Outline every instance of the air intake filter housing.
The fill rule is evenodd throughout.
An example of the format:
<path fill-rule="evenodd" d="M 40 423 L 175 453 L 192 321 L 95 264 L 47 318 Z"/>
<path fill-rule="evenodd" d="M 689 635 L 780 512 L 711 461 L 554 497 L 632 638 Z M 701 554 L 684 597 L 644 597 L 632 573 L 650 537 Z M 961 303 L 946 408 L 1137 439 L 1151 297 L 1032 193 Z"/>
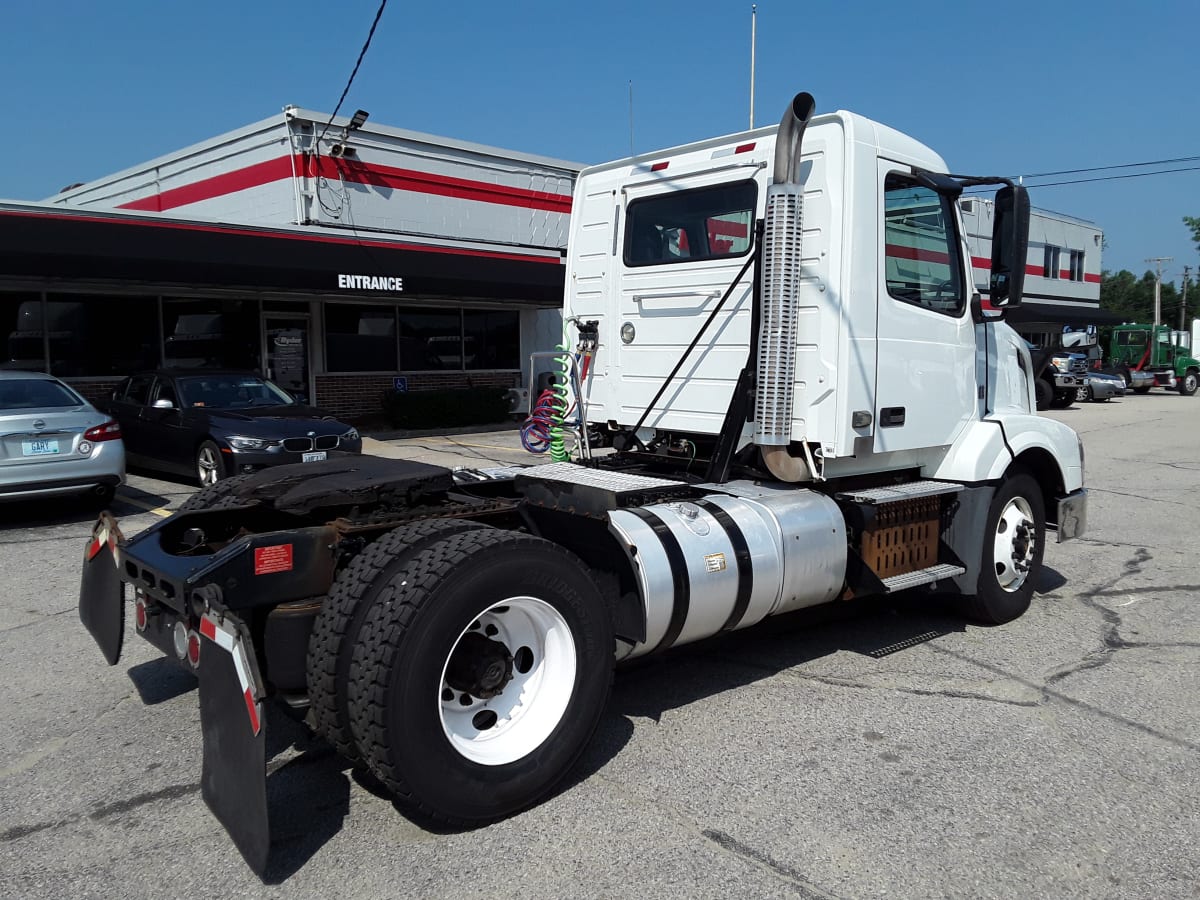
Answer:
<path fill-rule="evenodd" d="M 795 357 L 798 335 L 798 292 L 801 273 L 803 186 L 798 183 L 770 184 L 767 190 L 764 233 L 761 322 L 757 364 L 757 390 L 755 402 L 755 443 L 764 446 L 785 446 L 790 442 L 795 371 Z"/>

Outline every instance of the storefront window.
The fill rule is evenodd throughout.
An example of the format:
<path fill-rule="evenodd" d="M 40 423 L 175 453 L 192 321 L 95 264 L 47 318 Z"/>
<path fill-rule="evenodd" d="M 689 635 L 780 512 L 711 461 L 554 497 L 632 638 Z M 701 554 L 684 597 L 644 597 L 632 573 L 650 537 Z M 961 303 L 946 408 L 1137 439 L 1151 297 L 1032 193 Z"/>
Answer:
<path fill-rule="evenodd" d="M 261 351 L 258 302 L 253 300 L 229 299 L 199 300 L 165 299 L 163 303 L 163 349 L 165 364 L 169 367 L 218 367 L 259 371 Z"/>
<path fill-rule="evenodd" d="M 47 294 L 43 317 L 30 317 L 27 328 L 40 333 L 43 327 L 48 337 L 51 373 L 63 377 L 122 377 L 140 369 L 157 367 L 159 363 L 159 342 L 157 332 L 158 302 L 156 297 L 79 294 Z"/>
<path fill-rule="evenodd" d="M 0 335 L 5 340 L 2 368 L 36 371 L 45 371 L 45 351 L 42 326 L 41 298 L 39 293 L 2 293 L 0 297 Z"/>
<path fill-rule="evenodd" d="M 463 366 L 462 321 L 461 311 L 402 307 L 398 310 L 400 325 L 401 371 L 436 370 L 440 369 L 461 370 Z"/>
<path fill-rule="evenodd" d="M 500 311 L 464 310 L 465 365 L 467 369 L 516 369 L 520 367 L 520 339 L 519 314 L 515 311 Z"/>
<path fill-rule="evenodd" d="M 326 338 L 326 369 L 331 372 L 357 372 L 380 371 L 393 372 L 397 370 L 396 318 L 394 307 L 351 304 L 326 303 L 324 307 Z"/>

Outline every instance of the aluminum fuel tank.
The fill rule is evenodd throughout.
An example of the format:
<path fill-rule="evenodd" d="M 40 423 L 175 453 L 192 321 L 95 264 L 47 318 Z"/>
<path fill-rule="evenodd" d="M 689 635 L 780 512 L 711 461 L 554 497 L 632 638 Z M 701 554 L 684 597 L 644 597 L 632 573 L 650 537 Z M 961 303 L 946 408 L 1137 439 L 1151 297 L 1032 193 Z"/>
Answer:
<path fill-rule="evenodd" d="M 746 481 L 722 485 L 700 499 L 653 504 L 609 511 L 609 529 L 626 552 L 634 569 L 646 617 L 646 641 L 618 652 L 619 658 L 630 658 L 754 624 L 769 616 L 827 602 L 837 596 L 844 583 L 846 564 L 846 527 L 838 505 L 824 495 L 806 489 L 763 487 Z"/>

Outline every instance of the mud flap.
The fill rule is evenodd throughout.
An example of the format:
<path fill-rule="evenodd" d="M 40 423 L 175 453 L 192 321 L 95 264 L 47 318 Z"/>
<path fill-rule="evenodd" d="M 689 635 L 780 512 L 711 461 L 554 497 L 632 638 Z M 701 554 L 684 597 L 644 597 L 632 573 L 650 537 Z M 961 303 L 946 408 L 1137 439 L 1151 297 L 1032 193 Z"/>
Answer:
<path fill-rule="evenodd" d="M 120 576 L 117 547 L 125 542 L 115 520 L 106 510 L 100 515 L 85 549 L 78 608 L 81 621 L 97 643 L 109 664 L 114 665 L 119 661 L 123 643 L 125 616 L 123 586 Z"/>
<path fill-rule="evenodd" d="M 263 690 L 250 635 L 245 625 L 229 616 L 208 612 L 201 618 L 200 633 L 204 637 L 198 670 L 200 711 L 203 741 L 202 796 L 207 806 L 224 827 L 252 870 L 261 878 L 266 870 L 270 846 L 270 837 L 266 790 L 265 751 L 265 726 L 262 707 Z"/>

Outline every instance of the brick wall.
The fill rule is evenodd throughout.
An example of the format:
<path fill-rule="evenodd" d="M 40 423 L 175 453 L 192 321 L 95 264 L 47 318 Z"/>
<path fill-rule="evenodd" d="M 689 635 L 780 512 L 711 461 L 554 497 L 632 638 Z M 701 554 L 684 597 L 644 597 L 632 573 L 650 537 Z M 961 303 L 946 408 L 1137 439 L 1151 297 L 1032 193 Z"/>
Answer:
<path fill-rule="evenodd" d="M 392 389 L 394 375 L 325 374 L 316 376 L 316 391 L 315 404 L 337 416 L 350 417 L 379 414 L 382 410 L 381 397 L 385 391 Z M 475 386 L 498 387 L 519 387 L 520 375 L 516 372 L 460 372 L 407 373 L 409 391 L 462 388 Z"/>
<path fill-rule="evenodd" d="M 93 380 L 71 379 L 65 379 L 66 383 L 74 390 L 80 394 L 87 400 L 94 404 L 99 401 L 106 401 L 110 399 L 113 390 L 123 379 L 99 379 Z"/>

